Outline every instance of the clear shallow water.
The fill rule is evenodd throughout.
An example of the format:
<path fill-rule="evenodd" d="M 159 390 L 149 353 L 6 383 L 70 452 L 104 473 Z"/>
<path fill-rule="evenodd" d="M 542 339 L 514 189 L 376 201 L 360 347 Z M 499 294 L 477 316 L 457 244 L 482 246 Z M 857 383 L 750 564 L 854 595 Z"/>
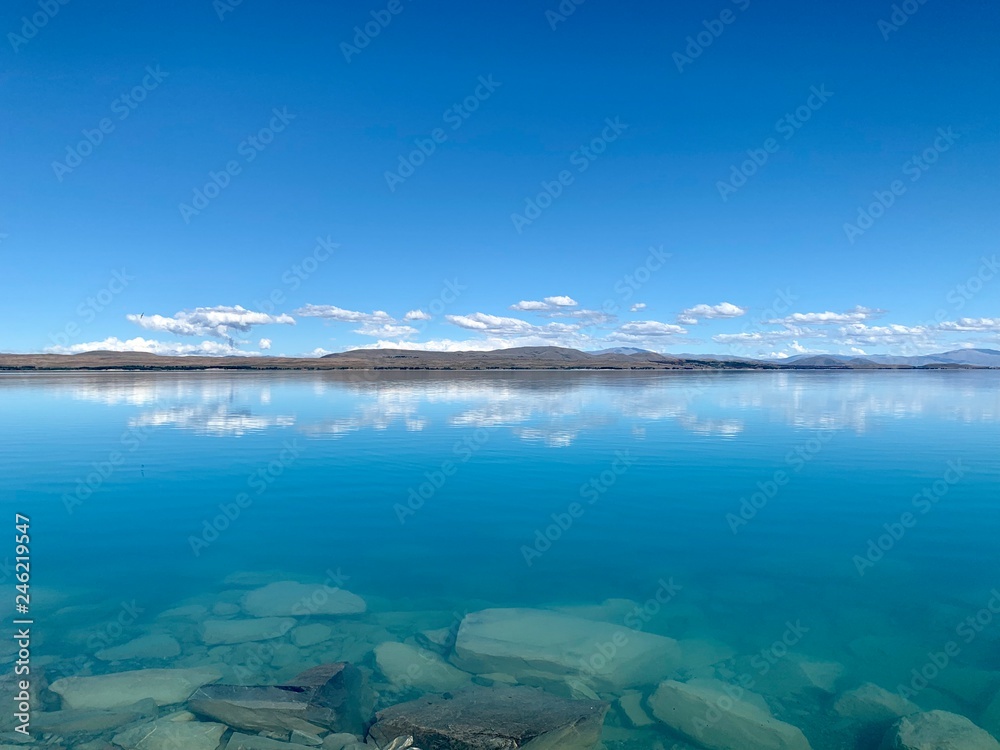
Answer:
<path fill-rule="evenodd" d="M 361 622 L 384 630 L 383 640 L 402 640 L 428 627 L 449 627 L 465 613 L 492 607 L 595 607 L 610 599 L 650 605 L 639 615 L 619 601 L 587 614 L 675 638 L 709 640 L 728 649 L 713 675 L 734 680 L 748 673 L 780 717 L 803 728 L 815 748 L 855 746 L 860 729 L 831 709 L 839 693 L 869 680 L 893 691 L 951 639 L 960 642 L 961 654 L 913 700 L 923 708 L 946 708 L 978 720 L 1000 686 L 1000 618 L 961 632 L 963 621 L 987 607 L 1000 582 L 1000 423 L 1000 372 L 695 374 L 514 373 L 437 376 L 429 374 L 76 374 L 0 376 L 5 507 L 31 516 L 36 652 L 54 676 L 166 664 L 113 664 L 93 659 L 96 650 L 165 629 L 157 614 L 185 603 L 231 601 L 238 594 L 233 575 L 259 572 L 261 580 L 325 581 L 334 572 L 370 605 Z M 763 663 L 785 659 L 800 658 L 842 664 L 834 695 L 781 696 L 761 672 Z M 678 741 L 661 729 L 626 732 L 613 709 L 607 736 L 646 748 Z M 276 680 L 299 664 L 259 668 L 260 681 Z M 183 665 L 214 661 L 203 649 L 185 649 Z M 117 628 L 122 600 L 142 611 Z M 675 587 L 669 604 L 655 602 L 665 582 Z M 780 639 L 795 641 L 771 658 Z M 805 632 L 787 639 L 789 622 Z"/>

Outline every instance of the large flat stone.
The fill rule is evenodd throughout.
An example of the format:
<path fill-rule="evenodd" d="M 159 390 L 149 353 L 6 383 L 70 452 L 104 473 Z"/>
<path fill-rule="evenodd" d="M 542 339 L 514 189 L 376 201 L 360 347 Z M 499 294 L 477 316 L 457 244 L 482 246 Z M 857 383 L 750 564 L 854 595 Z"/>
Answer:
<path fill-rule="evenodd" d="M 902 718 L 888 731 L 882 744 L 882 750 L 1000 750 L 1000 742 L 984 730 L 965 717 L 943 711 L 932 711 L 916 714 Z"/>
<path fill-rule="evenodd" d="M 251 731 L 283 731 L 300 730 L 312 733 L 322 731 L 323 727 L 309 720 L 311 712 L 309 702 L 301 693 L 282 689 L 274 686 L 251 686 L 211 685 L 200 689 L 192 695 L 188 702 L 189 707 L 195 714 L 213 719 L 235 728 Z"/>
<path fill-rule="evenodd" d="M 1000 739 L 1000 693 L 998 693 L 989 704 L 983 713 L 980 721 L 981 725 L 994 735 L 996 738 Z"/>
<path fill-rule="evenodd" d="M 317 584 L 303 584 L 293 581 L 282 581 L 273 583 L 245 594 L 242 601 L 243 611 L 255 617 L 289 616 L 304 617 L 314 615 L 351 615 L 366 612 L 366 604 L 362 598 L 346 590 Z"/>
<path fill-rule="evenodd" d="M 181 652 L 180 644 L 175 638 L 166 634 L 153 634 L 140 637 L 126 643 L 97 651 L 95 657 L 104 661 L 118 661 L 134 659 L 166 659 L 178 656 Z"/>
<path fill-rule="evenodd" d="M 282 637 L 296 625 L 296 621 L 291 618 L 268 617 L 234 620 L 207 620 L 203 623 L 201 633 L 202 639 L 207 645 L 234 644 L 267 640 Z"/>
<path fill-rule="evenodd" d="M 872 683 L 866 683 L 841 695 L 834 705 L 834 711 L 841 716 L 869 724 L 884 724 L 883 729 L 896 720 L 907 715 L 921 712 L 917 705 L 897 694 Z"/>
<path fill-rule="evenodd" d="M 85 733 L 96 733 L 114 729 L 157 714 L 157 703 L 148 699 L 129 706 L 114 710 L 86 709 L 71 709 L 52 712 L 37 712 L 32 716 L 31 727 L 33 731 L 40 733 L 51 733 L 61 735 L 69 735 Z"/>
<path fill-rule="evenodd" d="M 459 629 L 452 661 L 461 669 L 475 674 L 504 673 L 513 675 L 523 684 L 543 686 L 571 679 L 609 691 L 646 684 L 654 684 L 673 673 L 681 662 L 681 652 L 675 640 L 604 622 L 592 621 L 545 610 L 521 609 L 489 609 L 466 615 Z"/>
<path fill-rule="evenodd" d="M 669 680 L 662 683 L 649 700 L 650 708 L 657 719 L 693 742 L 711 750 L 809 750 L 811 746 L 799 728 L 776 719 L 772 715 L 761 697 L 735 686 L 709 679 L 701 679 L 683 683 Z"/>
<path fill-rule="evenodd" d="M 158 669 L 138 670 L 86 677 L 74 676 L 57 680 L 50 685 L 50 689 L 61 696 L 64 709 L 111 709 L 129 706 L 141 700 L 151 699 L 161 706 L 184 702 L 197 688 L 221 679 L 221 672 L 211 666 L 185 669 Z"/>
<path fill-rule="evenodd" d="M 257 686 L 211 685 L 194 692 L 187 704 L 196 714 L 217 720 L 235 728 L 251 731 L 283 731 L 297 730 L 313 735 L 327 730 L 362 734 L 371 714 L 373 698 L 362 673 L 350 664 L 337 663 L 318 667 L 303 673 L 284 686 Z"/>
<path fill-rule="evenodd" d="M 573 701 L 559 698 L 531 688 L 521 687 L 486 688 L 477 686 L 463 690 L 449 697 L 426 698 L 397 705 L 379 712 L 369 736 L 382 746 L 398 737 L 412 736 L 416 747 L 438 750 L 506 750 L 516 748 L 527 750 L 590 750 L 598 745 L 608 704 L 600 701 Z"/>
<path fill-rule="evenodd" d="M 272 739 L 258 735 L 249 735 L 237 732 L 234 732 L 225 746 L 225 750 L 297 750 L 302 750 L 303 745 L 296 745 Z"/>
<path fill-rule="evenodd" d="M 221 724 L 191 721 L 176 721 L 166 718 L 131 728 L 113 737 L 112 742 L 127 750 L 217 750 L 222 736 L 227 728 Z"/>
<path fill-rule="evenodd" d="M 416 689 L 424 692 L 439 693 L 460 689 L 470 684 L 472 675 L 462 671 L 447 663 L 438 655 L 430 651 L 401 643 L 385 642 L 375 648 L 376 663 L 390 684 L 398 690 Z"/>
<path fill-rule="evenodd" d="M 333 636 L 333 630 L 328 626 L 321 623 L 311 623 L 294 628 L 291 633 L 292 642 L 297 646 L 301 648 L 306 648 L 328 640 Z"/>

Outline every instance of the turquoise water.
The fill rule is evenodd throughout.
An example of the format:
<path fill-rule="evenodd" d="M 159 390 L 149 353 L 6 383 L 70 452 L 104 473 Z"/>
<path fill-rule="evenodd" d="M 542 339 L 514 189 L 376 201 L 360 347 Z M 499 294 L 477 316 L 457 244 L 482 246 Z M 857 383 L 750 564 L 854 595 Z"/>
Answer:
<path fill-rule="evenodd" d="M 184 652 L 175 659 L 111 663 L 94 658 L 97 650 L 171 627 L 158 615 L 181 604 L 231 602 L 252 582 L 333 580 L 368 601 L 368 612 L 343 627 L 368 628 L 352 656 L 384 683 L 371 649 L 380 639 L 404 641 L 426 628 L 453 627 L 467 613 L 493 607 L 559 608 L 673 638 L 708 640 L 722 650 L 712 677 L 735 682 L 748 672 L 777 717 L 803 728 L 814 748 L 865 747 L 864 723 L 833 710 L 839 695 L 868 681 L 894 692 L 952 639 L 961 652 L 911 699 L 923 709 L 944 708 L 980 722 L 1000 687 L 1000 599 L 994 624 L 990 598 L 1000 585 L 1000 372 L 839 372 L 684 374 L 552 373 L 468 374 L 118 373 L 0 375 L 4 501 L 12 528 L 15 511 L 31 517 L 34 655 L 51 677 L 216 661 L 193 636 L 177 630 Z M 828 689 L 789 692 L 767 680 L 790 658 L 838 664 L 836 684 Z M 688 747 L 665 727 L 631 728 L 614 707 L 607 717 L 605 744 L 610 747 Z M 300 666 L 292 653 L 288 663 L 261 665 L 248 682 L 273 682 Z M 0 575 L 12 606 L 15 580 L 6 565 Z M 14 558 L 13 527 L 0 560 Z M 301 653 L 301 665 L 324 655 L 315 650 Z M 384 705 L 406 695 L 382 690 Z"/>

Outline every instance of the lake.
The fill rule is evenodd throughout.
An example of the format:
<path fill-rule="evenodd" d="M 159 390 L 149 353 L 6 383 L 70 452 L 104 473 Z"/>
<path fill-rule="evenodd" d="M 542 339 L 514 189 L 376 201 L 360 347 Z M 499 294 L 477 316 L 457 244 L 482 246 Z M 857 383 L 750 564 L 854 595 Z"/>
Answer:
<path fill-rule="evenodd" d="M 50 681 L 140 669 L 215 666 L 230 684 L 279 684 L 312 665 L 345 659 L 366 670 L 382 707 L 465 682 L 528 684 L 568 698 L 609 700 L 603 739 L 606 748 L 694 748 L 699 737 L 660 718 L 653 693 L 665 679 L 719 689 L 804 732 L 812 748 L 876 748 L 886 728 L 908 705 L 963 714 L 1000 737 L 1000 371 L 807 371 L 643 373 L 77 373 L 0 375 L 5 504 L 11 528 L 2 559 L 7 616 L 14 617 L 15 512 L 30 518 L 32 666 Z M 292 580 L 323 592 L 351 592 L 363 600 L 363 612 L 327 613 L 325 603 L 290 614 L 296 629 L 273 637 L 205 636 L 206 619 L 222 632 L 281 608 L 247 605 L 253 592 Z M 459 630 L 483 623 L 485 610 L 535 646 L 540 637 L 525 622 L 557 634 L 550 654 L 484 655 Z M 638 653 L 635 672 L 621 666 L 648 636 L 651 647 L 679 648 L 662 661 Z M 709 735 L 729 721 L 725 697 L 705 703 Z M 57 695 L 42 690 L 34 712 L 59 708 Z M 102 734 L 66 735 L 71 748 Z M 18 650 L 9 643 L 1 657 L 13 666 Z"/>

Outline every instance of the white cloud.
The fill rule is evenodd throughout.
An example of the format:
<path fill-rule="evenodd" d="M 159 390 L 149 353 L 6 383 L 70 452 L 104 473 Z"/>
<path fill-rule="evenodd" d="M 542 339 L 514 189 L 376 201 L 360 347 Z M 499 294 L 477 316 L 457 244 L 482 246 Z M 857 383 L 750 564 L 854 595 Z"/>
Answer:
<path fill-rule="evenodd" d="M 362 336 L 383 337 L 391 336 L 407 337 L 415 334 L 419 331 L 411 326 L 402 324 L 386 312 L 381 310 L 376 310 L 370 313 L 348 310 L 336 306 L 308 304 L 294 312 L 304 317 L 314 317 L 341 322 L 348 322 L 361 324 L 353 332 Z M 430 319 L 429 315 L 419 310 L 411 310 L 403 318 L 409 321 Z"/>
<path fill-rule="evenodd" d="M 308 304 L 293 312 L 302 317 L 314 317 L 343 322 L 362 323 L 391 323 L 396 321 L 385 311 L 377 310 L 371 313 L 347 310 L 336 306 Z"/>
<path fill-rule="evenodd" d="M 258 344 L 258 348 L 262 350 L 267 350 L 271 349 L 272 343 L 271 339 L 265 338 L 261 338 Z"/>
<path fill-rule="evenodd" d="M 407 337 L 418 333 L 418 329 L 408 325 L 404 325 L 393 323 L 365 323 L 359 328 L 354 330 L 355 333 L 366 336 L 378 337 L 391 336 Z"/>
<path fill-rule="evenodd" d="M 811 349 L 793 340 L 787 346 L 786 350 L 782 351 L 773 351 L 766 355 L 762 355 L 764 359 L 780 360 L 789 358 L 796 355 L 809 354 L 821 354 L 822 352 L 818 350 Z"/>
<path fill-rule="evenodd" d="M 885 311 L 860 306 L 856 306 L 853 310 L 841 313 L 830 312 L 806 313 L 795 313 L 786 317 L 767 321 L 771 324 L 789 325 L 814 324 L 824 325 L 829 324 L 844 324 L 859 323 L 874 317 L 882 315 Z"/>
<path fill-rule="evenodd" d="M 634 303 L 630 308 L 630 312 L 638 312 L 646 309 L 647 306 L 646 303 Z"/>
<path fill-rule="evenodd" d="M 510 309 L 521 311 L 545 311 L 565 307 L 574 307 L 579 304 L 572 298 L 568 296 L 550 296 L 541 301 L 527 301 L 523 300 L 510 306 Z"/>
<path fill-rule="evenodd" d="M 747 313 L 748 309 L 726 302 L 715 305 L 700 304 L 682 311 L 678 316 L 678 322 L 687 325 L 696 325 L 702 319 L 720 319 L 741 317 Z"/>
<path fill-rule="evenodd" d="M 842 337 L 841 343 L 850 346 L 881 345 L 889 346 L 894 345 L 910 344 L 927 347 L 934 345 L 932 339 L 933 334 L 932 330 L 924 326 L 907 326 L 894 324 L 885 326 L 869 326 L 859 323 L 841 327 L 839 331 Z"/>
<path fill-rule="evenodd" d="M 616 320 L 616 316 L 604 312 L 599 310 L 583 309 L 578 310 L 564 311 L 555 311 L 544 313 L 543 317 L 554 318 L 569 318 L 580 321 L 584 325 L 603 325 L 612 322 Z"/>
<path fill-rule="evenodd" d="M 717 343 L 724 344 L 739 344 L 754 343 L 772 345 L 789 339 L 797 335 L 795 331 L 781 330 L 775 331 L 756 331 L 733 334 L 719 334 L 712 336 L 712 340 Z"/>
<path fill-rule="evenodd" d="M 521 301 L 510 306 L 510 309 L 521 311 L 541 311 L 550 309 L 550 305 L 541 301 Z"/>
<path fill-rule="evenodd" d="M 680 326 L 656 321 L 637 321 L 627 323 L 619 327 L 610 337 L 615 340 L 639 340 L 654 337 L 661 337 L 674 336 L 687 333 L 686 329 Z"/>
<path fill-rule="evenodd" d="M 444 339 L 430 340 L 421 342 L 381 340 L 373 344 L 364 345 L 358 348 L 371 349 L 397 349 L 413 351 L 448 352 L 473 351 L 488 351 L 527 346 L 551 346 L 556 345 L 551 340 L 533 339 L 516 339 L 493 337 L 486 337 L 481 339 L 472 339 L 460 340 Z"/>
<path fill-rule="evenodd" d="M 145 329 L 187 336 L 201 336 L 208 335 L 229 339 L 234 331 L 247 332 L 255 325 L 277 324 L 294 325 L 296 321 L 288 314 L 274 315 L 248 310 L 240 306 L 217 306 L 215 307 L 200 307 L 193 310 L 177 312 L 174 316 L 131 314 L 126 316 L 127 320 Z"/>
<path fill-rule="evenodd" d="M 863 349 L 856 347 L 850 347 L 850 353 L 862 356 L 867 356 L 867 352 Z"/>
<path fill-rule="evenodd" d="M 47 347 L 46 352 L 72 354 L 94 351 L 139 352 L 172 356 L 258 356 L 259 352 L 242 351 L 227 343 L 206 340 L 198 344 L 183 344 L 147 339 L 139 337 L 123 341 L 113 336 L 101 341 L 85 342 L 68 346 L 57 346 Z"/>
<path fill-rule="evenodd" d="M 489 332 L 519 333 L 517 332 L 529 333 L 537 327 L 532 324 L 517 318 L 498 316 L 478 312 L 468 315 L 446 315 L 446 320 L 454 325 L 467 329 Z"/>
<path fill-rule="evenodd" d="M 552 296 L 544 298 L 545 302 L 551 305 L 561 307 L 573 307 L 579 305 L 576 301 L 570 297 L 566 296 Z"/>
<path fill-rule="evenodd" d="M 954 332 L 1000 332 L 1000 318 L 961 318 L 956 321 L 946 321 L 939 324 L 938 329 L 943 331 Z"/>

